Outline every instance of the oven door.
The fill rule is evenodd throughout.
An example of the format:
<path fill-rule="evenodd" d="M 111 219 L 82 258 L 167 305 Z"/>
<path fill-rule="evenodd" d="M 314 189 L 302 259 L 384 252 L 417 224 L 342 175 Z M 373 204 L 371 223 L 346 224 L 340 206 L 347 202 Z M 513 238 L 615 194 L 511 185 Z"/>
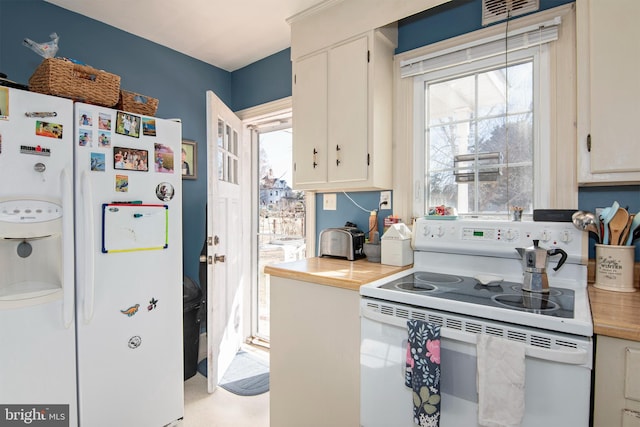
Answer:
<path fill-rule="evenodd" d="M 478 411 L 476 347 L 476 333 L 487 333 L 526 342 L 525 415 L 522 427 L 580 427 L 589 426 L 592 346 L 589 338 L 559 334 L 446 313 L 363 298 L 361 306 L 361 427 L 414 427 L 412 391 L 404 385 L 407 336 L 407 319 L 417 319 L 441 324 L 441 427 L 477 426 Z"/>

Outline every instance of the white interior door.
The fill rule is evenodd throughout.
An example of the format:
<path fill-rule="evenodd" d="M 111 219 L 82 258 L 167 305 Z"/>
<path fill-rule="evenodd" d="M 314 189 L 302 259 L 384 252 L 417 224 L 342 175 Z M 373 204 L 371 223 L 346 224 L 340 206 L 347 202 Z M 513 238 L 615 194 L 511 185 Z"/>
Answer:
<path fill-rule="evenodd" d="M 207 255 L 208 265 L 207 302 L 208 388 L 210 393 L 215 391 L 219 381 L 230 364 L 242 342 L 242 321 L 243 281 L 247 278 L 242 273 L 243 212 L 241 196 L 245 193 L 241 187 L 240 164 L 241 120 L 212 92 L 208 90 L 207 95 L 208 172 L 208 194 L 207 229 L 209 230 Z"/>

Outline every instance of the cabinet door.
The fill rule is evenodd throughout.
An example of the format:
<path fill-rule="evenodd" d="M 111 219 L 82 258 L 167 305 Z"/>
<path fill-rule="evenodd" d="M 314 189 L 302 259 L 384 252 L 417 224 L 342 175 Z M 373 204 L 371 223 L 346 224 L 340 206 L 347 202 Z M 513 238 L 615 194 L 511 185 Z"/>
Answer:
<path fill-rule="evenodd" d="M 590 20 L 591 34 L 591 129 L 592 144 L 591 167 L 593 173 L 640 171 L 640 161 L 633 153 L 638 154 L 638 133 L 636 122 L 640 116 L 640 80 L 637 73 L 640 68 L 640 30 L 636 22 L 640 14 L 640 2 L 636 0 L 618 0 L 614 1 L 594 0 L 591 4 Z"/>
<path fill-rule="evenodd" d="M 328 150 L 329 154 L 328 175 L 329 182 L 340 182 L 367 181 L 368 175 L 368 38 L 365 36 L 335 47 L 329 51 L 328 74 L 329 78 L 328 119 Z"/>
<path fill-rule="evenodd" d="M 293 103 L 293 133 L 295 142 L 293 146 L 293 159 L 294 164 L 293 183 L 295 189 L 305 185 L 323 183 L 327 182 L 327 52 L 322 52 L 296 62 L 294 68 Z"/>
<path fill-rule="evenodd" d="M 636 0 L 584 0 L 578 2 L 578 64 L 585 69 L 579 72 L 579 89 L 589 93 L 578 100 L 578 107 L 586 109 L 585 115 L 581 115 L 583 132 L 579 131 L 579 181 L 611 183 L 640 182 L 640 163 L 637 158 L 638 134 L 636 122 L 640 116 L 640 80 L 637 75 L 640 64 L 640 29 L 637 25 L 637 18 L 640 14 L 640 3 Z M 590 149 L 586 144 L 590 138 Z"/>

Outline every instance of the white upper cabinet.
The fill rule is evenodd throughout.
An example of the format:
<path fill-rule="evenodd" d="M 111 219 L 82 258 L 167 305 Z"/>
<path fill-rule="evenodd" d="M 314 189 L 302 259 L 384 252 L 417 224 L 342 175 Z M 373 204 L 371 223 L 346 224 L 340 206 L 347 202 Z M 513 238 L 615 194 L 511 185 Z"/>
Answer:
<path fill-rule="evenodd" d="M 640 67 L 640 27 L 637 22 L 640 12 L 640 0 L 577 0 L 578 124 L 578 183 L 583 184 L 623 184 L 640 182 L 640 135 L 636 121 L 640 118 L 640 79 L 637 74 Z"/>
<path fill-rule="evenodd" d="M 319 191 L 388 189 L 392 187 L 391 162 L 393 55 L 397 40 L 397 28 L 395 24 L 353 38 L 294 60 L 293 71 L 293 153 L 294 165 L 293 188 Z"/>
<path fill-rule="evenodd" d="M 304 187 L 309 188 L 327 181 L 327 110 L 327 52 L 321 52 L 296 62 L 294 69 L 293 96 L 293 160 L 294 164 L 293 185 L 297 188 Z"/>

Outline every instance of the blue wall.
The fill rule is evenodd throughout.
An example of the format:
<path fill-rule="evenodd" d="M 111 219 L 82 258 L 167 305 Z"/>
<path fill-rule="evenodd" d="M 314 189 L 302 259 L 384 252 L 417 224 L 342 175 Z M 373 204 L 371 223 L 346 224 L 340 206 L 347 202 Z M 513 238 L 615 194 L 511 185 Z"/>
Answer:
<path fill-rule="evenodd" d="M 482 0 L 454 0 L 437 7 L 417 14 L 399 21 L 398 26 L 398 46 L 395 53 L 400 53 L 474 31 L 482 29 Z M 573 2 L 573 0 L 540 0 L 540 10 L 544 10 Z"/>
<path fill-rule="evenodd" d="M 343 227 L 347 221 L 353 223 L 368 236 L 368 230 L 370 211 L 378 209 L 380 198 L 380 192 L 376 191 L 366 191 L 363 192 L 336 193 L 336 210 L 323 210 L 323 194 L 316 194 L 316 240 L 319 244 L 318 236 L 320 231 L 326 228 Z M 392 214 L 392 210 L 387 209 L 383 209 L 378 212 L 378 230 L 381 236 L 383 232 L 383 218 Z M 393 207 L 393 198 L 390 203 Z M 315 255 L 317 255 L 317 245 Z"/>
<path fill-rule="evenodd" d="M 618 201 L 621 207 L 625 208 L 631 213 L 640 213 L 640 186 L 635 185 L 633 186 L 609 187 L 584 187 L 580 189 L 578 206 L 580 210 L 590 211 L 595 213 L 596 208 L 604 208 L 612 205 L 614 201 Z M 595 258 L 595 251 L 594 249 L 595 239 L 591 238 L 590 243 L 589 258 Z M 635 255 L 636 261 L 640 261 L 640 245 L 636 244 Z"/>
<path fill-rule="evenodd" d="M 232 85 L 233 103 L 232 109 L 236 111 L 284 98 L 291 96 L 292 92 L 292 69 L 290 57 L 290 48 L 281 51 L 233 72 L 231 81 Z"/>

